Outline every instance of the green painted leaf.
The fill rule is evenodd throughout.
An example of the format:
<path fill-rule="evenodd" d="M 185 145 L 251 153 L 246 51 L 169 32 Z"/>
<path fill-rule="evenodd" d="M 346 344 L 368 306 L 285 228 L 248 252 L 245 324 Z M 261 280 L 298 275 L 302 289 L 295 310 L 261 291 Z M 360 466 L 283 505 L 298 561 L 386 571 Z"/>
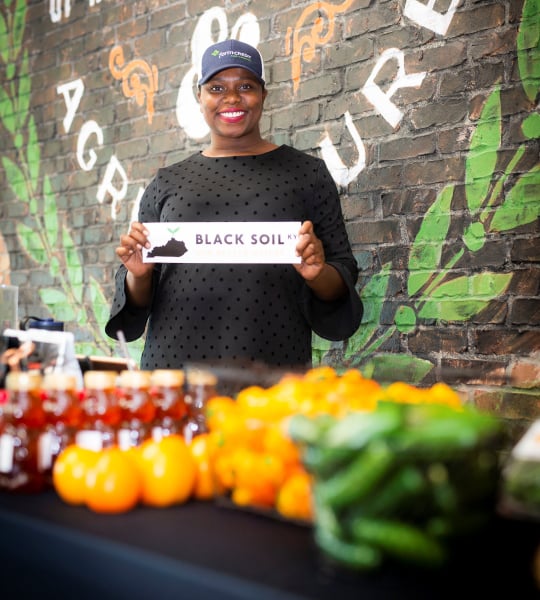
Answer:
<path fill-rule="evenodd" d="M 517 37 L 517 44 L 518 66 L 524 91 L 531 102 L 535 102 L 540 88 L 540 2 L 537 0 L 525 0 L 522 12 L 522 19 Z"/>
<path fill-rule="evenodd" d="M 398 329 L 402 333 L 409 333 L 413 331 L 416 327 L 416 316 L 415 312 L 411 307 L 407 306 L 400 306 L 396 312 L 394 320 Z"/>
<path fill-rule="evenodd" d="M 530 139 L 536 139 L 540 138 L 540 114 L 536 113 L 532 113 L 523 120 L 522 126 L 522 131 L 525 136 Z"/>
<path fill-rule="evenodd" d="M 41 155 L 40 154 L 40 149 L 38 141 L 37 130 L 34 117 L 30 115 L 28 126 L 27 160 L 31 179 L 31 185 L 35 194 L 38 188 Z"/>
<path fill-rule="evenodd" d="M 71 322 L 75 321 L 75 314 L 73 308 L 69 303 L 66 294 L 61 290 L 57 288 L 41 288 L 39 291 L 40 297 L 42 301 L 48 308 L 55 319 L 67 322 Z"/>
<path fill-rule="evenodd" d="M 9 40 L 8 29 L 4 15 L 0 11 L 0 57 L 5 65 L 9 60 Z"/>
<path fill-rule="evenodd" d="M 417 384 L 421 382 L 434 366 L 430 361 L 410 355 L 389 353 L 376 356 L 370 359 L 362 369 L 365 376 L 369 372 L 371 377 L 384 384 L 396 381 L 404 381 L 413 384 Z"/>
<path fill-rule="evenodd" d="M 408 292 L 411 297 L 416 293 L 427 283 L 433 272 L 439 268 L 443 244 L 447 236 L 451 219 L 450 208 L 455 186 L 451 185 L 446 187 L 441 191 L 432 205 L 425 214 L 419 231 L 411 247 L 409 262 Z"/>
<path fill-rule="evenodd" d="M 3 155 L 2 160 L 3 167 L 6 174 L 8 183 L 14 194 L 21 202 L 28 202 L 28 191 L 26 181 L 23 173 L 19 167 L 9 158 Z"/>
<path fill-rule="evenodd" d="M 44 287 L 40 289 L 40 295 L 45 304 L 49 307 L 64 303 L 65 305 L 68 301 L 68 298 L 63 290 L 55 287 L 54 288 Z"/>
<path fill-rule="evenodd" d="M 459 277 L 443 284 L 436 288 L 420 309 L 419 314 L 420 318 L 448 321 L 464 321 L 469 319 L 480 312 L 495 298 L 504 293 L 512 278 L 512 274 L 497 274 L 487 272 L 469 276 Z"/>
<path fill-rule="evenodd" d="M 18 81 L 19 82 L 18 95 L 18 108 L 17 112 L 18 122 L 18 129 L 22 128 L 29 110 L 31 95 L 31 80 L 28 71 L 28 51 L 25 50 Z"/>
<path fill-rule="evenodd" d="M 316 350 L 324 353 L 328 352 L 331 348 L 333 344 L 332 340 L 327 340 L 321 337 L 314 333 L 312 335 L 312 350 Z"/>
<path fill-rule="evenodd" d="M 490 225 L 490 231 L 506 231 L 532 222 L 536 220 L 540 214 L 540 165 L 536 165 L 528 172 L 523 174 L 509 191 L 506 196 L 503 203 L 495 212 Z"/>
<path fill-rule="evenodd" d="M 110 315 L 110 302 L 105 296 L 99 284 L 94 277 L 90 277 L 90 290 L 92 309 L 98 326 L 104 327 Z"/>
<path fill-rule="evenodd" d="M 91 342 L 77 342 L 75 345 L 75 351 L 78 355 L 83 356 L 93 356 L 97 355 L 96 344 Z"/>
<path fill-rule="evenodd" d="M 20 222 L 17 222 L 17 232 L 21 245 L 34 261 L 35 261 L 39 264 L 47 264 L 47 256 L 45 248 L 40 237 L 34 230 Z"/>
<path fill-rule="evenodd" d="M 473 252 L 480 250 L 485 244 L 485 235 L 484 228 L 483 224 L 479 222 L 475 222 L 470 224 L 465 230 L 463 236 L 464 241 L 466 246 Z"/>
<path fill-rule="evenodd" d="M 32 215 L 37 215 L 39 211 L 39 207 L 37 198 L 33 193 L 31 196 L 30 194 L 29 205 L 29 213 Z"/>
<path fill-rule="evenodd" d="M 68 229 L 64 228 L 62 232 L 62 242 L 66 253 L 67 267 L 69 274 L 70 282 L 74 284 L 80 283 L 83 281 L 82 272 L 82 265 L 79 254 Z"/>
<path fill-rule="evenodd" d="M 351 358 L 362 350 L 376 333 L 380 325 L 380 318 L 388 287 L 390 274 L 391 262 L 384 265 L 379 273 L 374 274 L 362 290 L 360 294 L 364 307 L 364 312 L 361 326 L 348 341 L 344 358 Z"/>
<path fill-rule="evenodd" d="M 61 266 L 60 262 L 56 256 L 52 256 L 50 260 L 49 270 L 52 276 L 56 278 L 60 276 L 61 274 Z"/>
<path fill-rule="evenodd" d="M 26 12 L 26 6 L 27 0 L 17 0 L 14 13 L 13 25 L 12 29 L 13 41 L 14 48 L 19 52 L 20 52 L 22 46 L 25 28 Z"/>
<path fill-rule="evenodd" d="M 12 100 L 6 92 L 2 86 L 0 86 L 0 119 L 5 128 L 10 134 L 14 135 L 16 130 L 16 120 L 14 112 L 14 108 Z"/>
<path fill-rule="evenodd" d="M 477 126 L 473 135 L 469 152 L 467 156 L 465 167 L 465 190 L 467 202 L 470 211 L 474 213 L 480 209 L 487 197 L 497 160 L 497 155 L 501 142 L 501 114 L 500 91 L 497 87 L 487 99 Z"/>
<path fill-rule="evenodd" d="M 45 230 L 49 245 L 53 249 L 57 248 L 58 244 L 58 234 L 59 226 L 55 195 L 51 185 L 50 179 L 48 175 L 45 174 L 43 186 L 43 215 L 45 226 Z"/>

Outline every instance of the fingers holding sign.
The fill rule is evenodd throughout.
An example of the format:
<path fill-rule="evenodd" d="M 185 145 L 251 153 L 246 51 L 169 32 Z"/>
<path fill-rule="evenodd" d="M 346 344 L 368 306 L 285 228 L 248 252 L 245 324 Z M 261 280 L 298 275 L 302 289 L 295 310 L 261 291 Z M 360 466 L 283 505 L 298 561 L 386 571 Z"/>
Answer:
<path fill-rule="evenodd" d="M 116 249 L 116 253 L 127 269 L 136 276 L 141 276 L 146 274 L 153 269 L 153 264 L 148 264 L 143 262 L 143 256 L 142 252 L 143 248 L 149 248 L 150 244 L 148 240 L 148 232 L 145 228 L 142 223 L 137 222 L 133 222 L 127 235 L 120 236 L 120 244 Z"/>
<path fill-rule="evenodd" d="M 297 255 L 301 258 L 301 263 L 295 266 L 296 270 L 301 274 L 303 278 L 309 281 L 315 279 L 320 273 L 324 267 L 325 263 L 325 257 L 323 245 L 319 239 L 315 234 L 312 221 L 305 221 L 300 228 L 296 248 Z"/>

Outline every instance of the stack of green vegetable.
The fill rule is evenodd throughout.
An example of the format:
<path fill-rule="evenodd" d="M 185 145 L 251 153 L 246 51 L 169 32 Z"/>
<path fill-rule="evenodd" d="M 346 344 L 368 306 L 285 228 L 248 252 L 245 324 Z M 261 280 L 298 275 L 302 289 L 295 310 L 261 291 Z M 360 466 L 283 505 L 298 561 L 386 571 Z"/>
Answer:
<path fill-rule="evenodd" d="M 493 417 L 466 406 L 459 409 L 437 404 L 407 404 L 381 402 L 375 412 L 353 413 L 339 420 L 329 416 L 313 418 L 297 415 L 289 423 L 289 434 L 302 447 L 302 461 L 314 477 L 313 491 L 315 506 L 314 530 L 316 542 L 325 555 L 342 566 L 364 570 L 374 569 L 387 559 L 405 561 L 426 565 L 440 565 L 446 558 L 450 541 L 454 536 L 480 526 L 494 511 L 499 475 L 498 454 L 502 432 L 500 422 Z"/>

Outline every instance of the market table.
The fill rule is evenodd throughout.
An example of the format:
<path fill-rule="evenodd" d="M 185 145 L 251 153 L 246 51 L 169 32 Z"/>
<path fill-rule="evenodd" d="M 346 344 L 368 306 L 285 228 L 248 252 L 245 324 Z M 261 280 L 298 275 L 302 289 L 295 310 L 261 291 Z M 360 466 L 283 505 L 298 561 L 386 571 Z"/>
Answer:
<path fill-rule="evenodd" d="M 314 546 L 309 528 L 210 503 L 194 502 L 165 509 L 140 507 L 121 515 L 97 515 L 82 507 L 67 506 L 51 491 L 33 495 L 0 493 L 0 592 L 2 598 L 38 598 L 115 599 L 195 599 L 252 600 L 309 598 L 341 600 L 356 599 L 461 598 L 486 597 L 526 599 L 540 597 L 533 575 L 533 561 L 540 543 L 540 526 L 536 523 L 497 517 L 483 531 L 462 540 L 446 568 L 431 571 L 408 566 L 388 566 L 375 573 L 353 575 L 335 571 L 323 561 Z"/>

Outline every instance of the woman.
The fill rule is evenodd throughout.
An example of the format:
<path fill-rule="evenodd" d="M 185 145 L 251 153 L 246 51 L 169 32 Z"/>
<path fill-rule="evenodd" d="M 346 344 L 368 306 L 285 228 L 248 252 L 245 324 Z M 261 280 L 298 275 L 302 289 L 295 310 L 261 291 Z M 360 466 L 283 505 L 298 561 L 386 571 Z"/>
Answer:
<path fill-rule="evenodd" d="M 159 171 L 144 193 L 140 206 L 139 219 L 121 239 L 116 252 L 122 263 L 117 273 L 115 295 L 105 332 L 115 339 L 120 329 L 128 341 L 138 338 L 147 329 L 141 369 L 180 368 L 187 363 L 223 359 L 239 361 L 256 361 L 279 366 L 307 366 L 311 361 L 311 331 L 332 341 L 348 338 L 360 325 L 362 306 L 355 288 L 358 272 L 344 226 L 337 189 L 323 161 L 285 145 L 279 146 L 262 138 L 259 125 L 266 96 L 263 59 L 257 49 L 236 40 L 228 40 L 208 47 L 203 56 L 198 91 L 201 110 L 210 129 L 210 144 L 205 150 Z M 143 262 L 141 249 L 150 247 L 144 222 L 165 222 L 198 221 L 302 221 L 296 248 L 302 262 L 292 265 L 224 264 L 159 264 Z"/>

